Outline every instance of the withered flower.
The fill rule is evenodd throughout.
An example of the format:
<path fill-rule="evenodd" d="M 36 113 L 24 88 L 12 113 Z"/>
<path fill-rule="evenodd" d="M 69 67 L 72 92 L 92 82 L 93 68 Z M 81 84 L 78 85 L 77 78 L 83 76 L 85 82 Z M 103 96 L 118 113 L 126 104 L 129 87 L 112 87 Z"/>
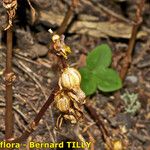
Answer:
<path fill-rule="evenodd" d="M 12 21 L 15 16 L 17 7 L 17 0 L 3 0 L 3 5 L 7 10 L 8 17 L 9 21 L 8 19 L 8 24 L 6 28 L 5 29 L 5 30 L 9 29 L 12 25 Z"/>

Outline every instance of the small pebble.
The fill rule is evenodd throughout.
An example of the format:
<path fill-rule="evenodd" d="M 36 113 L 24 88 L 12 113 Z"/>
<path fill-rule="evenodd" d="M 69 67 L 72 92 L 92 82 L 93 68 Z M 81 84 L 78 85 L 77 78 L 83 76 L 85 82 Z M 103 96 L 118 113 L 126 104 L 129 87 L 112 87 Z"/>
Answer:
<path fill-rule="evenodd" d="M 40 32 L 36 34 L 36 38 L 38 42 L 45 45 L 49 44 L 51 39 L 50 38 L 50 34 L 48 32 L 44 31 L 42 32 Z"/>
<path fill-rule="evenodd" d="M 137 83 L 138 79 L 136 76 L 132 75 L 130 76 L 128 76 L 127 75 L 126 80 L 129 81 L 134 84 Z"/>

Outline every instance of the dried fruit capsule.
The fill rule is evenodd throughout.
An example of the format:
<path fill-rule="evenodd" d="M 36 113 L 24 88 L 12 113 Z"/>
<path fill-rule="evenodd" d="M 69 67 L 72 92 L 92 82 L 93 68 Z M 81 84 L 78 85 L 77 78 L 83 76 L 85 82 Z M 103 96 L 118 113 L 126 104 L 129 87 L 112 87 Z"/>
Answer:
<path fill-rule="evenodd" d="M 70 99 L 67 95 L 62 92 L 60 93 L 59 93 L 55 96 L 54 100 L 55 100 L 56 107 L 62 112 L 67 112 L 70 108 Z"/>
<path fill-rule="evenodd" d="M 17 0 L 3 0 L 3 6 L 7 9 L 11 9 L 17 5 Z"/>
<path fill-rule="evenodd" d="M 8 19 L 8 24 L 5 28 L 4 30 L 6 30 L 12 26 L 12 21 L 15 16 L 17 7 L 17 0 L 3 0 L 3 6 L 7 9 Z"/>
<path fill-rule="evenodd" d="M 63 74 L 62 72 L 60 79 L 59 77 L 59 84 L 60 88 L 72 89 L 70 90 L 74 89 L 72 88 L 80 87 L 81 77 L 80 73 L 74 68 L 73 68 L 67 67 L 69 68 L 66 68 L 63 70 Z"/>
<path fill-rule="evenodd" d="M 76 118 L 72 115 L 64 115 L 64 118 L 70 120 L 72 124 L 76 124 L 77 122 Z"/>
<path fill-rule="evenodd" d="M 85 97 L 86 99 L 85 93 L 80 89 L 82 88 L 77 88 L 73 89 L 74 92 L 78 98 L 81 104 L 82 102 L 84 105 L 85 101 Z"/>
<path fill-rule="evenodd" d="M 84 92 L 80 89 L 80 86 L 79 88 L 75 88 L 71 91 L 73 92 L 68 92 L 69 97 L 73 100 L 81 104 L 84 104 L 85 102 L 85 97 L 86 97 Z"/>

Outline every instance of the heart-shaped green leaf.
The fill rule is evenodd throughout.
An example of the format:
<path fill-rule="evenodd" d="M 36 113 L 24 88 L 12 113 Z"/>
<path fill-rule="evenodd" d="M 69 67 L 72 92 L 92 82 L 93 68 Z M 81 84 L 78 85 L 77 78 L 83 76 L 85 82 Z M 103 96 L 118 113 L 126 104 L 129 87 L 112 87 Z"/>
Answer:
<path fill-rule="evenodd" d="M 120 89 L 122 87 L 122 83 L 118 73 L 114 70 L 110 68 L 98 67 L 97 70 L 94 71 L 95 77 L 97 81 L 98 87 L 98 89 L 104 92 L 110 92 Z"/>
<path fill-rule="evenodd" d="M 110 65 L 111 61 L 112 54 L 111 51 L 110 47 L 106 44 L 102 44 L 102 45 L 96 47 L 93 51 L 89 53 L 87 57 L 87 62 L 86 60 L 87 64 L 87 67 L 91 70 L 92 70 L 96 67 L 99 66 L 108 67 Z"/>
<path fill-rule="evenodd" d="M 93 73 L 86 67 L 84 67 L 79 70 L 81 74 L 82 79 L 81 82 L 81 89 L 84 91 L 86 95 L 90 95 L 94 93 L 95 92 L 97 87 L 96 84 L 96 78 L 94 78 Z"/>

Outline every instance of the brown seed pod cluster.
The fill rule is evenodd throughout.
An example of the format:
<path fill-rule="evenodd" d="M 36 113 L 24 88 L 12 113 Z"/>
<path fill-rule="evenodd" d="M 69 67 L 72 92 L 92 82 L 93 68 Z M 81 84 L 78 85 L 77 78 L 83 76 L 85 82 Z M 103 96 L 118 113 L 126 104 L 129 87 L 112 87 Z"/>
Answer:
<path fill-rule="evenodd" d="M 17 7 L 17 0 L 3 0 L 3 8 L 4 6 L 7 10 L 8 16 L 9 21 L 8 19 L 8 24 L 6 28 L 5 29 L 5 30 L 9 29 L 12 25 L 12 21 L 15 16 Z"/>
<path fill-rule="evenodd" d="M 81 107 L 85 102 L 85 95 L 83 91 L 81 90 L 80 86 L 81 80 L 81 76 L 79 72 L 74 68 L 70 67 L 66 67 L 68 68 L 64 68 L 60 76 L 59 80 L 59 84 L 60 90 L 56 94 L 54 99 L 56 107 L 64 114 L 59 117 L 58 116 L 57 123 L 57 127 L 59 127 L 60 129 L 62 122 L 63 118 L 67 120 L 70 120 L 72 124 L 78 123 L 76 122 L 82 118 L 82 114 Z"/>

